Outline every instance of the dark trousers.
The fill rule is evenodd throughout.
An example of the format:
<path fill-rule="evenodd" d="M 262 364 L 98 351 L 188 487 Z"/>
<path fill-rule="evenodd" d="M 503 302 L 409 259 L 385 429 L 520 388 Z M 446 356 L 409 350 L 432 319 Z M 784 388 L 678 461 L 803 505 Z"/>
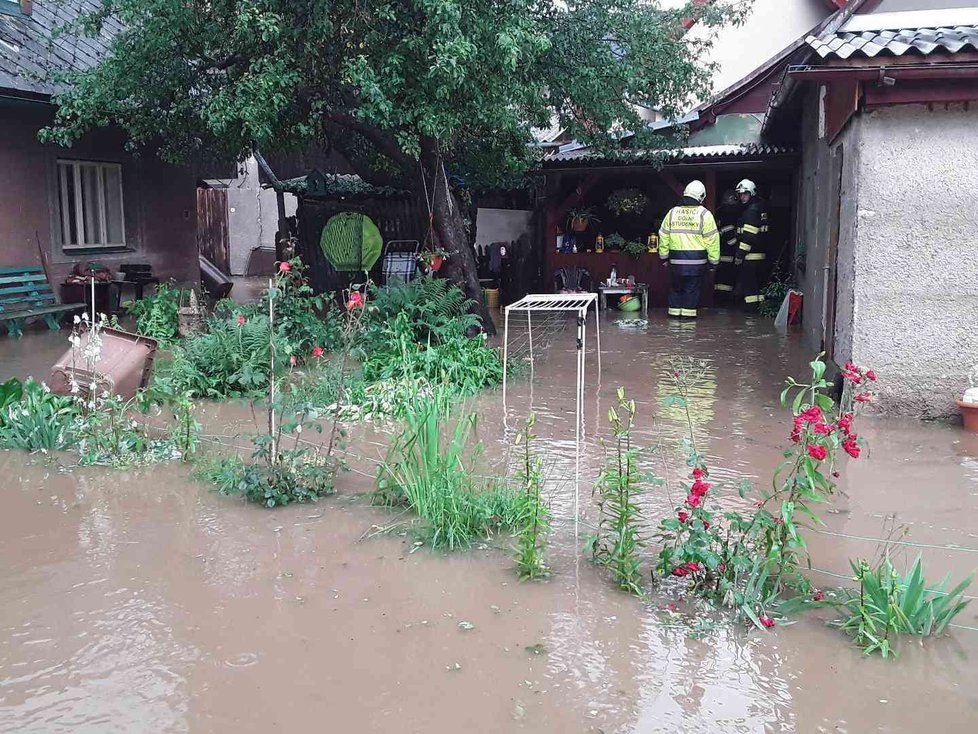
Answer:
<path fill-rule="evenodd" d="M 670 291 L 668 299 L 668 316 L 696 318 L 703 280 L 707 269 L 706 265 L 685 266 L 672 263 L 669 267 L 670 275 Z"/>
<path fill-rule="evenodd" d="M 752 310 L 757 308 L 764 298 L 760 291 L 760 268 L 764 264 L 764 260 L 745 260 L 738 267 L 738 273 L 736 293 L 738 298 L 745 307 Z"/>
<path fill-rule="evenodd" d="M 737 281 L 737 266 L 732 262 L 721 262 L 716 271 L 714 288 L 716 301 L 726 303 L 732 301 Z"/>

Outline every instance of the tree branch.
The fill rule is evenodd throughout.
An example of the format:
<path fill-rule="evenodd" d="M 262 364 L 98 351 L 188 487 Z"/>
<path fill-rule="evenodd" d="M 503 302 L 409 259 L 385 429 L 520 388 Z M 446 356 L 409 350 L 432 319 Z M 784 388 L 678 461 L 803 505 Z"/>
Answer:
<path fill-rule="evenodd" d="M 407 170 L 412 164 L 395 140 L 382 130 L 348 113 L 334 110 L 327 110 L 322 113 L 326 119 L 342 127 L 359 134 L 377 147 L 378 151 L 402 168 Z"/>

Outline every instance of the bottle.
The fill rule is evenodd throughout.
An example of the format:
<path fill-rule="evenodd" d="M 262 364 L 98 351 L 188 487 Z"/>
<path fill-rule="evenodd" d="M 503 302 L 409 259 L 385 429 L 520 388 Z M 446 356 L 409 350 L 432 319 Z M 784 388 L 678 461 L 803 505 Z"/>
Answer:
<path fill-rule="evenodd" d="M 613 287 L 617 285 L 617 273 L 616 266 L 612 264 L 611 272 L 609 278 L 609 285 Z"/>
<path fill-rule="evenodd" d="M 605 239 L 602 234 L 598 234 L 596 238 L 595 245 L 595 253 L 604 253 L 604 245 Z"/>

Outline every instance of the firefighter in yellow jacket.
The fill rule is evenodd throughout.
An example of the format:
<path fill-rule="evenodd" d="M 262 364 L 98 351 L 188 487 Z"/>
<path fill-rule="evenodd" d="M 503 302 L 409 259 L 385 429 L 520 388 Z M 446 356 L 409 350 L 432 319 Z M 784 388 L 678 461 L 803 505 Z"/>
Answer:
<path fill-rule="evenodd" d="M 696 318 L 703 280 L 708 268 L 717 266 L 720 255 L 720 237 L 714 217 L 702 204 L 706 195 L 706 189 L 702 182 L 695 180 L 686 185 L 681 205 L 672 208 L 663 219 L 659 233 L 659 255 L 664 264 L 668 265 L 670 273 L 670 291 L 668 299 L 668 315 L 672 317 Z"/>

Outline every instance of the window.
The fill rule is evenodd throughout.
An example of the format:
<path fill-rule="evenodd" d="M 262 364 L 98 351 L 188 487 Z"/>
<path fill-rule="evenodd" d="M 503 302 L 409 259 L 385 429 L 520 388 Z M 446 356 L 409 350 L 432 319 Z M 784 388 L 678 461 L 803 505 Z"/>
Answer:
<path fill-rule="evenodd" d="M 64 249 L 113 248 L 126 247 L 124 227 L 122 181 L 122 173 L 120 164 L 60 160 L 57 164 L 58 172 L 58 203 L 62 245 Z"/>

